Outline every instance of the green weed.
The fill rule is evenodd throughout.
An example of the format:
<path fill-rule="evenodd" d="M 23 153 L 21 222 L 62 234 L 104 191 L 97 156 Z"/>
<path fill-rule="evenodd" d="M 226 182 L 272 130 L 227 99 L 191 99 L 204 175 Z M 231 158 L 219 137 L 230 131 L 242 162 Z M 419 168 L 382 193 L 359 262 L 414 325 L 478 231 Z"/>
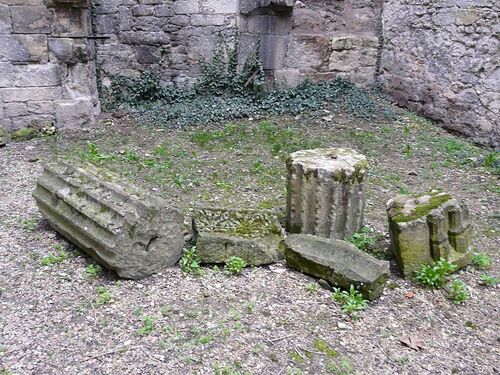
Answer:
<path fill-rule="evenodd" d="M 473 264 L 477 267 L 481 269 L 486 269 L 490 268 L 493 262 L 491 257 L 488 254 L 484 253 L 474 253 L 472 258 Z"/>
<path fill-rule="evenodd" d="M 102 272 L 102 267 L 99 265 L 95 264 L 91 264 L 85 268 L 85 272 L 89 277 L 94 278 L 101 274 Z"/>
<path fill-rule="evenodd" d="M 359 311 L 365 309 L 368 305 L 368 301 L 364 299 L 363 295 L 351 284 L 349 291 L 343 290 L 339 288 L 335 288 L 331 296 L 332 300 L 333 300 L 341 304 L 342 311 L 351 315 L 355 315 Z"/>
<path fill-rule="evenodd" d="M 56 264 L 61 263 L 65 260 L 68 259 L 68 253 L 64 251 L 60 251 L 59 254 L 50 254 L 46 256 L 41 259 L 40 264 L 43 266 L 48 266 Z"/>
<path fill-rule="evenodd" d="M 179 262 L 182 270 L 187 273 L 200 274 L 201 272 L 201 261 L 200 257 L 196 253 L 196 246 L 193 246 L 189 249 L 184 249 L 184 253 Z"/>
<path fill-rule="evenodd" d="M 500 280 L 491 275 L 483 274 L 484 275 L 480 275 L 480 280 L 482 285 L 491 286 L 492 286 L 496 285 L 500 283 Z"/>
<path fill-rule="evenodd" d="M 104 286 L 100 286 L 96 288 L 96 289 L 98 296 L 94 303 L 96 305 L 95 306 L 99 307 L 111 301 L 112 296 L 108 289 Z"/>
<path fill-rule="evenodd" d="M 225 262 L 224 270 L 226 274 L 236 274 L 241 273 L 243 269 L 247 266 L 246 262 L 241 258 L 239 257 L 233 256 L 228 259 L 226 263 Z"/>
<path fill-rule="evenodd" d="M 451 283 L 449 292 L 448 297 L 451 300 L 456 304 L 460 304 L 463 303 L 470 298 L 470 297 L 467 286 L 465 283 L 459 280 L 455 280 Z"/>
<path fill-rule="evenodd" d="M 143 319 L 143 325 L 142 327 L 138 329 L 137 333 L 142 336 L 145 336 L 150 334 L 154 331 L 155 327 L 154 328 L 154 323 L 156 320 L 156 318 L 148 316 L 144 316 Z"/>
<path fill-rule="evenodd" d="M 313 294 L 317 293 L 319 284 L 315 283 L 309 283 L 308 285 L 307 283 L 306 289 L 308 293 Z"/>
<path fill-rule="evenodd" d="M 32 232 L 36 230 L 37 226 L 38 226 L 39 220 L 37 219 L 26 218 L 21 220 L 21 224 L 24 230 L 28 232 Z"/>
<path fill-rule="evenodd" d="M 440 260 L 429 265 L 424 265 L 421 269 L 416 276 L 417 281 L 424 285 L 433 289 L 437 289 L 443 287 L 447 280 L 447 276 L 453 272 L 457 267 L 451 263 L 441 258 Z"/>

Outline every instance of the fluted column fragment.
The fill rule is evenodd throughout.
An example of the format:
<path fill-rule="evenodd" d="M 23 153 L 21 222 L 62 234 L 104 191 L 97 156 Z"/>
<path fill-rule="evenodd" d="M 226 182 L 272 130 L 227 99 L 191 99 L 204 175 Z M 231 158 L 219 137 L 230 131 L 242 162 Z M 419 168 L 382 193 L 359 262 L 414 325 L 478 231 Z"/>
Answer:
<path fill-rule="evenodd" d="M 169 206 L 164 200 L 154 197 L 149 193 L 136 187 L 119 182 L 118 176 L 111 172 L 88 163 L 78 165 L 64 162 L 45 165 L 33 195 L 40 211 L 55 230 L 106 267 L 116 271 L 120 277 L 137 279 L 148 276 L 176 263 L 181 255 L 184 241 L 182 229 L 183 217 L 178 210 Z"/>
<path fill-rule="evenodd" d="M 349 238 L 362 227 L 365 201 L 365 182 L 368 165 L 365 156 L 346 148 L 327 148 L 323 149 L 303 150 L 291 154 L 287 162 L 288 173 L 287 196 L 287 228 L 289 232 L 311 234 L 323 237 L 341 239 Z"/>

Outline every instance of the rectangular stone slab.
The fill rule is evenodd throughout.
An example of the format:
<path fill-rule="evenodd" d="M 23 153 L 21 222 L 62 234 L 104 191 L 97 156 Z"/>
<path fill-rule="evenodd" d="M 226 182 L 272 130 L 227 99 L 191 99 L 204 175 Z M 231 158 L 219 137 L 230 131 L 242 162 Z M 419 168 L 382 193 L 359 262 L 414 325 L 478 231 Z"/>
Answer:
<path fill-rule="evenodd" d="M 282 260 L 283 231 L 277 213 L 270 210 L 243 210 L 208 208 L 200 208 L 193 214 L 193 223 L 194 237 L 197 249 L 197 254 L 204 263 L 225 263 L 229 258 L 234 256 L 242 258 L 249 265 L 260 265 L 273 263 Z"/>
<path fill-rule="evenodd" d="M 285 239 L 285 257 L 288 266 L 302 272 L 325 280 L 338 287 L 349 289 L 350 285 L 354 285 L 367 299 L 372 300 L 377 298 L 382 294 L 385 283 L 389 275 L 389 263 L 375 258 L 363 252 L 353 245 L 345 241 L 325 238 L 307 234 L 292 234 Z"/>

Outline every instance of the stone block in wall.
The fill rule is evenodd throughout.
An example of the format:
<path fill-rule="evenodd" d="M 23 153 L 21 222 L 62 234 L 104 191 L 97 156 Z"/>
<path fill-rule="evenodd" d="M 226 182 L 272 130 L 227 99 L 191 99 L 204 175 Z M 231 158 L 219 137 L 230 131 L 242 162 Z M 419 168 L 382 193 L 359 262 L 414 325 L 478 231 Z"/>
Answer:
<path fill-rule="evenodd" d="M 4 106 L 4 112 L 6 117 L 10 117 L 10 118 L 14 117 L 25 116 L 29 114 L 28 107 L 27 103 L 21 102 L 13 102 L 11 103 L 6 103 Z"/>
<path fill-rule="evenodd" d="M 161 45 L 166 44 L 170 42 L 170 36 L 163 32 L 134 31 L 128 31 L 120 33 L 120 42 L 127 44 L 134 44 L 157 45 Z"/>
<path fill-rule="evenodd" d="M 0 62 L 0 88 L 5 87 L 13 87 L 14 85 L 14 76 L 16 71 L 16 67 L 10 63 L 5 63 Z"/>
<path fill-rule="evenodd" d="M 39 65 L 19 65 L 15 67 L 14 78 L 14 86 L 21 87 L 29 87 L 33 86 L 37 87 L 50 86 L 57 86 L 61 84 L 62 80 L 60 66 L 57 64 L 41 64 Z"/>
<path fill-rule="evenodd" d="M 57 127 L 78 129 L 92 125 L 94 121 L 94 108 L 91 100 L 86 98 L 79 98 L 81 99 L 58 101 L 55 103 L 56 123 Z"/>
<path fill-rule="evenodd" d="M 154 11 L 154 6 L 148 5 L 141 4 L 137 5 L 132 6 L 132 14 L 134 17 L 147 16 L 152 16 Z"/>
<path fill-rule="evenodd" d="M 4 5 L 0 4 L 0 34 L 9 33 L 11 32 L 11 17 L 9 7 L 8 5 Z M 0 50 L 1 52 L 1 47 Z"/>
<path fill-rule="evenodd" d="M 74 64 L 80 62 L 87 62 L 89 59 L 87 45 L 84 40 L 80 39 L 66 38 L 48 38 L 48 45 L 50 53 L 53 54 L 54 58 L 61 62 L 68 64 Z"/>
<path fill-rule="evenodd" d="M 27 103 L 28 111 L 31 114 L 53 114 L 55 113 L 54 102 L 52 101 L 31 101 Z"/>
<path fill-rule="evenodd" d="M 323 71 L 328 69 L 327 63 L 331 53 L 331 46 L 330 37 L 325 35 L 291 35 L 285 60 L 284 65 L 285 68 L 297 68 L 303 71 Z"/>
<path fill-rule="evenodd" d="M 160 50 L 159 52 L 159 47 L 138 45 L 136 48 L 136 57 L 138 62 L 142 64 L 154 64 L 159 62 L 161 57 Z"/>
<path fill-rule="evenodd" d="M 47 34 L 50 33 L 50 22 L 49 24 L 50 15 L 48 9 L 44 6 L 10 6 L 12 19 L 12 28 L 14 33 L 37 34 L 43 33 Z"/>
<path fill-rule="evenodd" d="M 33 100 L 35 98 L 42 101 L 49 100 L 62 99 L 62 91 L 61 87 L 27 87 L 25 88 L 0 88 L 0 95 L 5 103 L 14 102 L 25 102 Z M 0 75 L 0 83 L 2 78 L 2 75 Z M 0 72 L 1 70 L 1 63 L 0 65 Z"/>
<path fill-rule="evenodd" d="M 262 65 L 264 69 L 269 70 L 273 70 L 278 69 L 284 67 L 285 56 L 287 55 L 289 40 L 289 36 L 269 35 L 261 35 L 260 40 L 260 57 L 262 61 Z"/>
<path fill-rule="evenodd" d="M 53 125 L 54 121 L 54 116 L 49 114 L 44 114 L 40 115 L 32 115 L 22 116 L 11 118 L 12 122 L 12 130 L 17 130 L 21 129 L 26 128 L 40 129 L 44 127 L 49 127 Z"/>
<path fill-rule="evenodd" d="M 201 6 L 201 11 L 204 13 L 211 13 L 232 14 L 239 12 L 239 2 L 236 0 L 200 0 Z"/>
<path fill-rule="evenodd" d="M 92 0 L 92 3 L 94 7 L 93 9 L 96 15 L 97 14 L 114 14 L 118 12 L 120 6 L 124 5 L 122 0 Z M 124 4 L 127 5 L 133 5 L 137 3 L 135 2 L 132 4 Z"/>
<path fill-rule="evenodd" d="M 96 15 L 93 19 L 93 25 L 95 30 L 98 35 L 113 34 L 118 32 L 118 23 L 119 17 L 115 14 L 110 15 L 107 14 L 103 15 Z"/>
<path fill-rule="evenodd" d="M 0 60 L 6 60 L 14 62 L 38 62 L 43 63 L 48 61 L 47 36 L 44 34 L 36 34 L 18 35 L 15 34 L 11 35 L 0 35 Z"/>
<path fill-rule="evenodd" d="M 164 4 L 160 5 L 155 5 L 153 15 L 156 17 L 171 17 L 175 15 L 173 7 L 171 4 Z"/>
<path fill-rule="evenodd" d="M 199 0 L 177 0 L 173 5 L 173 9 L 175 14 L 195 14 L 200 12 L 200 9 Z"/>
<path fill-rule="evenodd" d="M 197 15 L 192 15 L 190 19 L 190 24 L 193 26 L 220 26 L 224 25 L 225 21 L 225 19 L 224 15 L 216 14 L 218 15 L 205 15 L 199 14 Z"/>
<path fill-rule="evenodd" d="M 87 12 L 79 8 L 68 8 L 58 8 L 52 9 L 52 15 L 50 24 L 51 26 L 51 35 L 54 36 L 83 37 L 87 35 Z"/>

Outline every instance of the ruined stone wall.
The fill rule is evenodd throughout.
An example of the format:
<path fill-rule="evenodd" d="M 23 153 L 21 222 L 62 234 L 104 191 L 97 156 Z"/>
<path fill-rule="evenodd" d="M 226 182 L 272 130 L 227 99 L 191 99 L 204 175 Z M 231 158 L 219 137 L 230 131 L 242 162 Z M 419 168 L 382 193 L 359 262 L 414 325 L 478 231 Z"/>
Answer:
<path fill-rule="evenodd" d="M 82 127 L 92 122 L 99 107 L 96 93 L 91 42 L 87 38 L 89 15 L 85 0 L 0 0 L 0 128 L 15 130 L 29 126 L 34 127 L 50 126 L 54 124 L 59 127 Z"/>
<path fill-rule="evenodd" d="M 199 73 L 199 58 L 210 59 L 220 34 L 226 40 L 239 34 L 241 59 L 259 46 L 265 69 L 282 85 L 294 85 L 307 77 L 318 80 L 332 78 L 338 74 L 348 77 L 356 83 L 366 86 L 372 85 L 375 79 L 378 45 L 377 29 L 381 11 L 381 1 L 357 0 L 328 0 L 162 0 L 93 0 L 94 33 L 102 38 L 97 43 L 97 58 L 104 84 L 109 83 L 108 78 L 114 75 L 136 75 L 140 70 L 157 69 L 161 61 L 164 81 L 192 82 Z"/>
<path fill-rule="evenodd" d="M 500 148 L 500 50 L 499 46 L 500 26 L 500 2 L 491 0 L 388 0 L 384 6 L 383 19 L 384 24 L 383 31 L 384 44 L 381 59 L 381 72 L 380 79 L 384 89 L 402 104 L 433 119 L 442 121 L 444 127 L 472 137 L 475 141 Z"/>

